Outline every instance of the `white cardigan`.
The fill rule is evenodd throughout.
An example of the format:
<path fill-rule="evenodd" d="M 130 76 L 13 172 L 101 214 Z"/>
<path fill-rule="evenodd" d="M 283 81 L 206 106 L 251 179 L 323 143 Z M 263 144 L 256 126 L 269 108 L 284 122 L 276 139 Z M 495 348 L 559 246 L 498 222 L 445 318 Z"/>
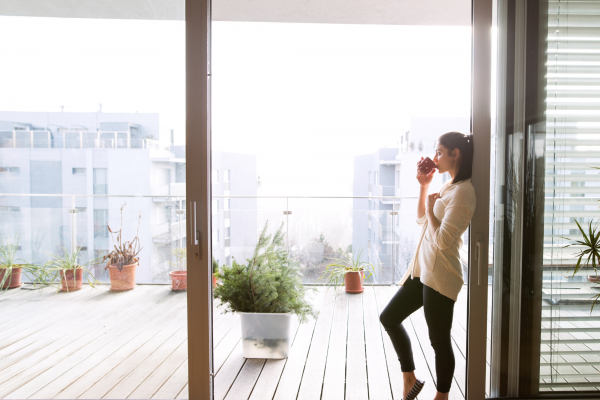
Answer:
<path fill-rule="evenodd" d="M 432 238 L 428 228 L 428 222 L 425 215 L 417 219 L 417 223 L 423 228 L 417 249 L 407 271 L 399 284 L 403 285 L 408 278 L 419 277 L 423 284 L 456 301 L 459 293 L 464 283 L 459 252 L 463 245 L 462 236 L 468 227 L 473 216 L 476 204 L 475 191 L 469 178 L 454 184 L 450 183 L 442 187 L 433 209 L 434 216 L 440 225 Z"/>

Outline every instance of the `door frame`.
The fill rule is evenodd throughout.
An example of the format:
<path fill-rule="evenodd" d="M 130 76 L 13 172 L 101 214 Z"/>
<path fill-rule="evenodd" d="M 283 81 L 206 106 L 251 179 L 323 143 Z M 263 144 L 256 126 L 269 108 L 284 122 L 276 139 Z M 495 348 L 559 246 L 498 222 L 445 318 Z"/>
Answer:
<path fill-rule="evenodd" d="M 212 311 L 211 220 L 211 132 L 210 109 L 211 89 L 210 85 L 211 69 L 211 0 L 186 1 L 185 7 L 186 39 L 186 153 L 188 177 L 186 184 L 187 208 L 188 281 L 190 288 L 187 293 L 188 305 L 188 323 L 189 399 L 213 399 Z M 478 254 L 487 261 L 489 234 L 490 153 L 491 137 L 491 80 L 492 0 L 472 0 L 472 67 L 471 126 L 474 137 L 474 152 L 472 182 L 476 192 L 477 204 L 469 232 L 468 320 L 467 333 L 467 369 L 466 396 L 468 400 L 485 398 L 486 371 L 487 319 L 488 270 L 486 261 L 479 263 Z"/>
<path fill-rule="evenodd" d="M 190 399 L 213 399 L 212 304 L 212 274 L 211 217 L 211 134 L 210 105 L 211 91 L 210 82 L 211 0 L 193 0 L 185 2 L 186 62 L 186 152 L 187 168 L 186 192 L 187 212 L 186 216 L 187 242 L 187 270 L 188 288 L 187 292 L 188 332 L 188 387 Z"/>
<path fill-rule="evenodd" d="M 492 26 L 493 0 L 472 0 L 472 67 L 471 125 L 474 142 L 474 154 L 473 163 L 472 182 L 476 193 L 477 203 L 469 231 L 468 319 L 467 324 L 467 356 L 466 400 L 485 399 L 486 373 L 487 318 L 488 284 L 488 258 L 490 199 L 490 159 L 491 137 L 491 117 L 492 53 Z"/>

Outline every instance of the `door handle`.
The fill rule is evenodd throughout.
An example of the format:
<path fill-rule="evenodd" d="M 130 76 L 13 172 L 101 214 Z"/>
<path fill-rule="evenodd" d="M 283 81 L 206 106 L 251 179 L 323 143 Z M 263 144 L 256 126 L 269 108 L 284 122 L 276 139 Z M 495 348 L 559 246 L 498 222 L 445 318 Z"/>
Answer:
<path fill-rule="evenodd" d="M 197 246 L 194 250 L 195 260 L 200 260 L 200 245 L 199 247 L 200 233 L 197 227 L 197 217 L 196 202 L 194 201 L 190 203 L 190 214 L 191 218 L 190 225 L 190 244 L 192 247 Z"/>
<path fill-rule="evenodd" d="M 482 269 L 481 271 L 482 259 L 481 254 L 482 240 L 482 236 L 484 236 L 480 233 L 476 234 L 477 255 L 477 265 L 478 281 L 478 285 L 481 285 L 481 278 L 483 274 Z"/>

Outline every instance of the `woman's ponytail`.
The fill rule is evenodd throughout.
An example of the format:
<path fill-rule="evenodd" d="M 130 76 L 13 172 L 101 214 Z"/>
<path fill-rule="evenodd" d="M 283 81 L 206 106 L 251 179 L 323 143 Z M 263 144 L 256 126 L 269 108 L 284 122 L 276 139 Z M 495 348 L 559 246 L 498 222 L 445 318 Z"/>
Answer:
<path fill-rule="evenodd" d="M 472 174 L 472 168 L 474 148 L 473 141 L 473 135 L 466 135 L 462 133 L 453 131 L 442 134 L 438 139 L 438 142 L 451 152 L 455 149 L 459 149 L 461 156 L 461 162 L 458 172 L 451 183 L 456 183 L 471 178 Z"/>

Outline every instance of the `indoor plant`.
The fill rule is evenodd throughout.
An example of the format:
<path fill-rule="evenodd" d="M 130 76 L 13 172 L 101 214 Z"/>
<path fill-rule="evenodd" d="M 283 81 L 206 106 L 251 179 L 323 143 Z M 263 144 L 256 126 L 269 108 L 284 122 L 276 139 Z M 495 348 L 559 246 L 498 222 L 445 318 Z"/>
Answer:
<path fill-rule="evenodd" d="M 325 271 L 319 280 L 324 279 L 327 284 L 336 286 L 343 276 L 344 280 L 346 293 L 361 293 L 364 291 L 363 280 L 372 276 L 376 267 L 371 263 L 362 261 L 362 249 L 355 259 L 351 253 L 342 250 L 343 255 L 341 259 L 332 259 L 336 262 L 328 264 Z M 364 276 L 365 271 L 369 272 L 368 276 Z"/>
<path fill-rule="evenodd" d="M 60 283 L 57 290 L 65 292 L 80 290 L 83 286 L 83 280 L 84 276 L 90 286 L 93 287 L 99 283 L 87 267 L 101 260 L 93 260 L 84 264 L 79 264 L 78 259 L 81 248 L 79 247 L 72 251 L 63 247 L 63 255 L 57 255 L 49 254 L 49 259 L 45 266 L 46 270 L 54 274 L 52 281 L 54 283 L 56 275 L 60 275 Z"/>
<path fill-rule="evenodd" d="M 17 259 L 16 255 L 19 248 L 19 237 L 15 236 L 12 242 L 4 240 L 4 237 L 0 237 L 0 291 L 15 288 L 22 286 L 21 276 L 23 272 L 33 285 L 44 284 L 46 281 L 45 271 L 38 266 L 33 265 Z"/>
<path fill-rule="evenodd" d="M 174 270 L 169 272 L 172 282 L 171 289 L 174 291 L 182 291 L 187 290 L 187 272 L 186 268 L 187 264 L 187 252 L 185 248 L 177 248 L 172 250 L 171 254 L 174 255 L 177 261 L 176 263 L 169 262 L 173 267 L 178 268 Z"/>
<path fill-rule="evenodd" d="M 301 323 L 306 321 L 308 317 L 316 315 L 311 305 L 307 302 L 298 264 L 290 258 L 284 244 L 283 223 L 273 236 L 267 234 L 268 220 L 261 232 L 252 257 L 245 263 L 240 264 L 233 259 L 231 266 L 222 265 L 219 272 L 220 284 L 214 290 L 214 297 L 221 300 L 220 306 L 226 305 L 226 312 L 241 312 L 243 352 L 245 358 L 286 358 L 289 352 L 290 342 L 290 326 L 291 314 L 297 314 Z"/>
<path fill-rule="evenodd" d="M 107 224 L 109 232 L 113 241 L 113 250 L 103 257 L 103 261 L 108 260 L 105 269 L 108 269 L 111 286 L 111 291 L 125 291 L 135 289 L 135 278 L 136 268 L 139 262 L 138 256 L 141 250 L 139 235 L 139 227 L 141 219 L 141 213 L 138 219 L 138 225 L 135 238 L 131 241 L 127 241 L 123 242 L 122 238 L 123 222 L 123 210 L 126 204 L 125 202 L 121 207 L 121 225 L 119 231 L 112 231 L 109 225 Z"/>
<path fill-rule="evenodd" d="M 574 270 L 573 277 L 581 268 L 591 266 L 594 270 L 595 276 L 587 276 L 589 282 L 598 283 L 600 279 L 597 275 L 597 269 L 600 265 L 600 233 L 597 226 L 593 226 L 593 221 L 589 221 L 588 233 L 582 228 L 578 221 L 575 220 L 580 232 L 583 236 L 583 240 L 574 240 L 576 242 L 563 247 L 579 246 L 583 248 L 574 256 L 577 257 L 577 263 Z M 593 297 L 595 302 L 592 305 L 592 309 L 596 302 L 600 296 L 600 294 Z M 568 238 L 563 237 L 563 239 L 569 240 L 573 240 Z"/>

